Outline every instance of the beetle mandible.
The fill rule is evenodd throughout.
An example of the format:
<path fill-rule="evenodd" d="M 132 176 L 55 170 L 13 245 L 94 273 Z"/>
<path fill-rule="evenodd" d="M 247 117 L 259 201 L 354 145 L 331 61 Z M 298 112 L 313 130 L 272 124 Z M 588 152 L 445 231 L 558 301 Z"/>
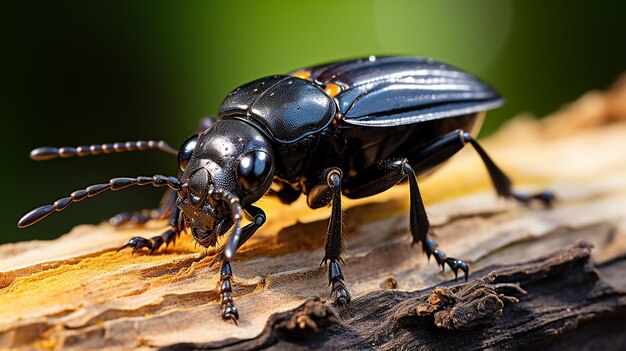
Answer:
<path fill-rule="evenodd" d="M 470 74 L 432 59 L 420 57 L 371 57 L 344 61 L 297 70 L 287 75 L 278 75 L 262 78 L 237 88 L 228 95 L 220 107 L 218 119 L 203 119 L 194 135 L 184 142 L 178 152 L 162 141 L 143 141 L 62 148 L 44 147 L 31 151 L 31 159 L 39 160 L 115 152 L 158 149 L 177 155 L 181 173 L 177 177 L 157 175 L 151 177 L 117 178 L 76 191 L 69 196 L 32 210 L 19 220 L 18 227 L 27 227 L 56 211 L 64 210 L 68 205 L 110 190 L 118 190 L 137 185 L 168 186 L 169 190 L 157 211 L 136 214 L 122 213 L 110 219 L 115 226 L 129 221 L 141 223 L 153 218 L 169 219 L 169 231 L 150 239 L 135 237 L 121 248 L 132 247 L 134 252 L 146 247 L 151 253 L 174 240 L 182 231 L 189 229 L 194 239 L 204 247 L 215 246 L 219 237 L 230 231 L 226 243 L 219 249 L 222 317 L 236 322 L 239 314 L 233 303 L 231 282 L 232 276 L 231 262 L 236 252 L 266 221 L 265 212 L 253 204 L 267 193 L 289 205 L 304 193 L 311 209 L 331 204 L 331 213 L 322 262 L 327 263 L 329 283 L 336 303 L 345 307 L 351 300 L 341 269 L 343 244 L 340 197 L 361 198 L 380 193 L 402 181 L 408 180 L 410 196 L 409 222 L 413 243 L 420 243 L 425 254 L 443 268 L 447 264 L 456 275 L 460 269 L 467 279 L 469 267 L 461 260 L 447 256 L 428 235 L 430 227 L 418 185 L 418 176 L 429 174 L 468 143 L 475 149 L 485 165 L 498 195 L 525 203 L 538 201 L 549 207 L 555 198 L 547 191 L 531 195 L 514 192 L 509 177 L 503 173 L 474 138 L 487 110 L 499 107 L 504 102 L 497 92 Z M 241 223 L 245 214 L 251 222 L 243 227 Z"/>

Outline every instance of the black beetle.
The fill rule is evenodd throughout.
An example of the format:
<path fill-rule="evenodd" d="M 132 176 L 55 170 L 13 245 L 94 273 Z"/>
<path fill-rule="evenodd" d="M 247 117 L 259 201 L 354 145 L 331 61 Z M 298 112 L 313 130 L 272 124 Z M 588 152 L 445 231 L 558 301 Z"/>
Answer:
<path fill-rule="evenodd" d="M 117 225 L 130 221 L 140 223 L 152 218 L 169 218 L 170 230 L 150 240 L 135 236 L 124 247 L 132 247 L 134 252 L 144 247 L 153 252 L 176 238 L 187 227 L 196 241 L 204 247 L 215 246 L 218 238 L 233 228 L 218 257 L 221 261 L 221 291 L 222 317 L 236 321 L 239 315 L 233 304 L 231 283 L 232 273 L 230 262 L 238 248 L 249 239 L 266 220 L 264 211 L 253 204 L 266 194 L 276 196 L 284 203 L 291 203 L 304 193 L 311 209 L 332 204 L 323 262 L 328 263 L 328 276 L 337 305 L 347 305 L 350 299 L 339 264 L 343 247 L 341 205 L 340 197 L 361 198 L 380 193 L 407 179 L 410 191 L 410 229 L 414 243 L 420 243 L 428 258 L 432 255 L 442 268 L 447 264 L 457 276 L 459 268 L 467 280 L 468 266 L 464 261 L 446 256 L 428 236 L 430 228 L 416 178 L 432 171 L 468 143 L 475 148 L 485 165 L 498 195 L 525 203 L 536 200 L 550 206 L 554 198 L 550 191 L 529 195 L 512 192 L 512 182 L 496 165 L 471 135 L 479 130 L 485 111 L 501 106 L 503 101 L 497 92 L 468 73 L 428 58 L 414 57 L 371 57 L 326 64 L 281 75 L 262 78 L 237 88 L 228 95 L 221 106 L 218 120 L 204 119 L 193 136 L 186 141 L 177 153 L 181 174 L 177 177 L 161 176 L 111 179 L 108 183 L 89 186 L 51 204 L 34 209 L 19 220 L 18 227 L 26 227 L 69 205 L 108 190 L 118 190 L 135 185 L 166 186 L 170 188 L 158 210 L 135 215 L 123 213 L 112 218 L 110 223 Z M 162 141 L 133 142 L 62 148 L 43 147 L 31 151 L 31 158 L 37 160 L 115 152 L 157 149 L 176 154 L 174 150 Z M 241 228 L 244 213 L 252 222 Z"/>

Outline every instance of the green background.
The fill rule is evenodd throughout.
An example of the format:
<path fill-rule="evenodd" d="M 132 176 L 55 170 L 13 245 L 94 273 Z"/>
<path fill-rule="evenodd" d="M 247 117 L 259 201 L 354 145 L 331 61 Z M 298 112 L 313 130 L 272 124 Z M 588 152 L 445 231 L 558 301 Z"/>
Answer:
<path fill-rule="evenodd" d="M 345 58 L 375 54 L 403 54 L 431 56 L 471 71 L 498 89 L 507 98 L 507 105 L 489 115 L 482 135 L 494 130 L 503 120 L 526 110 L 541 116 L 593 89 L 606 89 L 626 67 L 626 29 L 623 6 L 617 2 L 596 4 L 570 1 L 436 1 L 372 1 L 180 1 L 35 2 L 31 1 L 2 2 L 2 201 L 0 242 L 55 238 L 79 223 L 95 223 L 120 211 L 155 206 L 163 190 L 142 188 L 107 194 L 77 204 L 25 230 L 16 229 L 17 218 L 32 208 L 66 195 L 76 189 L 117 176 L 174 174 L 178 171 L 175 157 L 154 151 L 139 153 L 37 162 L 28 160 L 29 149 L 44 145 L 58 146 L 162 138 L 176 146 L 186 139 L 200 117 L 215 113 L 223 97 L 238 85 L 261 76 L 289 71 L 303 66 Z"/>

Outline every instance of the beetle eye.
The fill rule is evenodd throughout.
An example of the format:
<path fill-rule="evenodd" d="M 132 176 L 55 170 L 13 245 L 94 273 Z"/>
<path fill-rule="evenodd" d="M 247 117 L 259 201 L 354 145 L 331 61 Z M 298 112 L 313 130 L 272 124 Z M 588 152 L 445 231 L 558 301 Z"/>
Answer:
<path fill-rule="evenodd" d="M 179 151 L 178 156 L 178 161 L 181 171 L 184 171 L 191 157 L 197 143 L 198 136 L 197 134 L 188 138 L 182 145 Z"/>
<path fill-rule="evenodd" d="M 269 155 L 262 151 L 254 151 L 244 155 L 240 160 L 239 163 L 238 179 L 240 184 L 247 190 L 251 192 L 255 190 L 265 182 L 270 173 L 271 168 L 271 164 Z"/>

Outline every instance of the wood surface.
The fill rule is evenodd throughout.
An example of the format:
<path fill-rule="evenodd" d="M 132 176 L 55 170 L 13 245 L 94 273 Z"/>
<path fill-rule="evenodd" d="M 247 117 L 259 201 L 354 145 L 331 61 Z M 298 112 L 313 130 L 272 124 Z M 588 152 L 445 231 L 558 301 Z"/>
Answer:
<path fill-rule="evenodd" d="M 144 252 L 115 251 L 133 236 L 151 237 L 163 231 L 166 223 L 155 221 L 143 227 L 114 228 L 106 224 L 80 226 L 52 241 L 28 241 L 0 246 L 0 349 L 176 349 L 227 346 L 237 348 L 289 347 L 414 348 L 450 343 L 469 349 L 549 345 L 572 347 L 575 337 L 592 340 L 625 320 L 624 305 L 626 234 L 626 77 L 607 92 L 591 92 L 542 121 L 520 115 L 482 143 L 491 156 L 515 181 L 516 189 L 529 191 L 551 188 L 559 197 L 553 209 L 526 207 L 496 197 L 483 165 L 471 147 L 461 151 L 438 172 L 420 182 L 438 244 L 449 255 L 467 260 L 475 272 L 468 285 L 454 285 L 450 271 L 441 273 L 434 262 L 429 263 L 419 247 L 411 247 L 408 232 L 408 188 L 402 184 L 379 196 L 357 201 L 344 200 L 347 252 L 343 275 L 355 301 L 349 311 L 337 311 L 330 303 L 326 268 L 320 265 L 329 209 L 308 210 L 303 199 L 289 207 L 265 198 L 260 203 L 268 215 L 268 223 L 240 251 L 233 264 L 235 303 L 241 315 L 239 327 L 221 320 L 218 299 L 218 267 L 209 265 L 215 250 L 196 249 L 189 235 L 183 235 L 176 244 L 149 256 Z M 480 308 L 472 303 L 475 291 L 486 299 Z M 464 314 L 459 311 L 451 301 L 467 301 Z M 389 333 L 398 333 L 401 344 L 389 343 Z M 495 288 L 501 283 L 517 283 L 527 294 L 511 286 Z M 45 219 L 72 215 L 71 209 Z M 433 286 L 446 283 L 433 296 Z M 519 332 L 520 325 L 530 328 L 528 333 Z"/>

